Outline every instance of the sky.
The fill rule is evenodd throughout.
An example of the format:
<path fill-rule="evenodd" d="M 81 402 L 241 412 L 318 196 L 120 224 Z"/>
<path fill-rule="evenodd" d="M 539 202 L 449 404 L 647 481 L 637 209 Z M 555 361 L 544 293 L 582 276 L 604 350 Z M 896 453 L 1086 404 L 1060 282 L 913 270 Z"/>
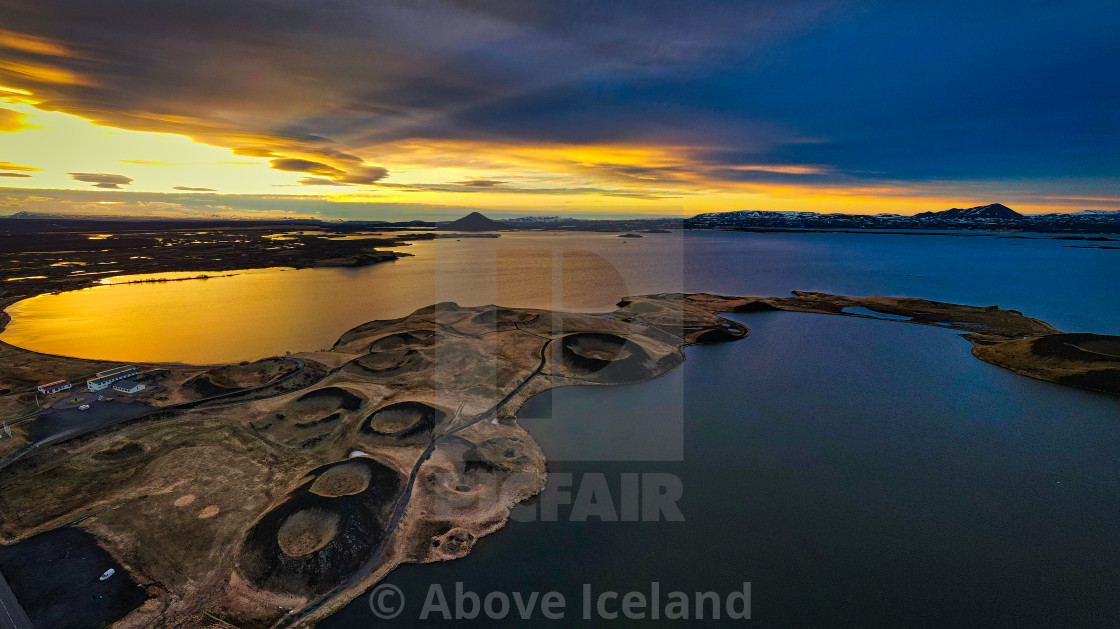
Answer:
<path fill-rule="evenodd" d="M 904 214 L 1001 202 L 1023 213 L 1120 208 L 1120 2 L 938 2 L 810 0 L 669 1 L 291 0 L 0 0 L 0 211 L 99 215 L 295 217 L 358 219 L 452 218 L 476 209 L 493 216 L 685 216 L 709 211 L 766 210 Z"/>

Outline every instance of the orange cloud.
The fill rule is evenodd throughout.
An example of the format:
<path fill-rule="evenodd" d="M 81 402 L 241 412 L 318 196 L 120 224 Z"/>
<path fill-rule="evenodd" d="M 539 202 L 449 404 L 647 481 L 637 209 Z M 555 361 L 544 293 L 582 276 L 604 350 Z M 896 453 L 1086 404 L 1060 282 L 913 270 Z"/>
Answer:
<path fill-rule="evenodd" d="M 0 161 L 0 170 L 13 171 L 25 171 L 23 172 L 41 171 L 41 168 L 34 167 L 16 164 L 4 161 Z"/>
<path fill-rule="evenodd" d="M 0 132 L 14 132 L 35 127 L 26 122 L 27 115 L 8 109 L 0 108 Z"/>
<path fill-rule="evenodd" d="M 61 44 L 49 39 L 0 29 L 0 46 L 23 52 L 41 55 L 54 56 L 72 56 L 71 50 Z"/>
<path fill-rule="evenodd" d="M 0 60 L 0 72 L 16 76 L 16 78 L 29 79 L 38 82 L 56 84 L 86 86 L 95 86 L 94 82 L 70 70 L 55 66 L 7 60 Z"/>
<path fill-rule="evenodd" d="M 281 158 L 282 156 L 269 149 L 257 148 L 235 148 L 231 151 L 236 155 L 249 157 L 272 158 Z"/>

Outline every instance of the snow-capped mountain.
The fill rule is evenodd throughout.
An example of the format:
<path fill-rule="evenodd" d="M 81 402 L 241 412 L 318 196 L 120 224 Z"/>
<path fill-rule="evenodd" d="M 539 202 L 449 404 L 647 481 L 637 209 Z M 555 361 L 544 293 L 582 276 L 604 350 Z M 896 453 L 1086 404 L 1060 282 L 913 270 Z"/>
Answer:
<path fill-rule="evenodd" d="M 888 213 L 882 213 L 873 215 L 808 212 L 746 210 L 700 214 L 685 220 L 685 228 L 776 228 L 799 229 L 871 229 L 882 228 L 905 229 L 1011 229 L 1025 231 L 1097 231 L 1120 232 L 1120 211 L 1090 210 L 1069 213 L 1021 214 L 1002 204 L 995 203 L 971 208 L 957 208 L 936 212 L 925 212 L 910 216 Z"/>

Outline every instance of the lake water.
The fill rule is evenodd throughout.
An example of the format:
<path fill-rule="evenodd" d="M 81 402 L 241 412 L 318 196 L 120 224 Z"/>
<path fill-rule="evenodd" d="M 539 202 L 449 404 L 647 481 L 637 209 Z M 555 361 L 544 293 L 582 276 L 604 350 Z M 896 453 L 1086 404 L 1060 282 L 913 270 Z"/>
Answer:
<path fill-rule="evenodd" d="M 680 481 L 682 522 L 512 522 L 457 562 L 400 568 L 388 577 L 409 599 L 398 625 L 417 626 L 419 608 L 432 582 L 453 595 L 457 580 L 478 593 L 559 591 L 568 600 L 566 626 L 580 624 L 582 583 L 603 590 L 648 592 L 654 580 L 663 590 L 730 592 L 751 581 L 753 618 L 761 626 L 1115 626 L 1120 624 L 1120 548 L 1115 524 L 1120 520 L 1120 400 L 1022 377 L 972 358 L 968 344 L 950 331 L 907 323 L 793 313 L 734 315 L 753 330 L 741 343 L 690 348 L 685 366 L 651 382 L 615 387 L 566 387 L 532 399 L 520 414 L 550 459 L 550 491 L 570 475 L 576 488 L 587 478 L 604 478 L 617 496 L 625 474 L 668 474 Z M 0 338 L 23 347 L 66 354 L 139 360 L 221 361 L 329 346 L 343 330 L 367 320 L 400 316 L 435 301 L 607 311 L 621 295 L 683 290 L 742 295 L 783 295 L 796 288 L 854 295 L 895 295 L 1018 309 L 1065 330 L 1120 334 L 1119 251 L 1068 248 L 1060 240 L 956 236 L 824 234 L 674 233 L 624 240 L 614 235 L 516 234 L 490 239 L 417 243 L 414 257 L 363 269 L 266 270 L 203 281 L 111 286 L 27 300 L 13 307 L 13 322 Z M 321 625 L 331 629 L 375 626 L 376 621 L 362 597 Z M 489 619 L 454 624 L 496 625 Z"/>
<path fill-rule="evenodd" d="M 993 235 L 953 236 L 886 234 L 677 232 L 624 239 L 612 234 L 550 233 L 510 233 L 496 239 L 442 239 L 400 248 L 416 255 L 393 262 L 355 269 L 257 270 L 204 280 L 105 286 L 27 299 L 6 309 L 14 317 L 0 339 L 21 347 L 69 356 L 138 361 L 225 362 L 329 347 L 343 331 L 370 320 L 404 316 L 415 309 L 441 301 L 592 311 L 610 310 L 623 295 L 671 291 L 707 291 L 741 295 L 786 295 L 792 290 L 817 290 L 841 294 L 911 296 L 960 303 L 1014 308 L 1066 330 L 1120 334 L 1120 291 L 1116 290 L 1120 251 L 1069 247 L 1070 240 L 1000 238 Z"/>
<path fill-rule="evenodd" d="M 1025 378 L 972 358 L 968 343 L 945 330 L 907 324 L 794 313 L 733 315 L 753 329 L 750 337 L 738 343 L 690 348 L 685 366 L 656 381 L 616 387 L 565 387 L 532 399 L 520 413 L 549 458 L 552 484 L 571 474 L 572 495 L 588 476 L 605 475 L 616 503 L 623 502 L 622 474 L 672 474 L 681 480 L 683 522 L 570 522 L 571 508 L 559 506 L 560 522 L 512 522 L 497 534 L 483 539 L 466 559 L 440 564 L 402 566 L 387 578 L 405 594 L 404 625 L 414 625 L 433 583 L 451 598 L 457 581 L 476 592 L 561 592 L 567 604 L 565 621 L 548 621 L 549 626 L 581 625 L 582 589 L 649 592 L 653 580 L 662 590 L 729 592 L 751 582 L 753 623 L 769 627 L 1118 626 L 1120 479 L 1114 472 L 1120 449 L 1120 400 Z M 681 405 L 665 404 L 664 390 L 683 391 L 683 461 L 570 461 L 608 433 L 623 438 L 676 422 Z M 364 596 L 319 626 L 327 629 L 378 626 Z M 546 622 L 538 612 L 535 622 L 458 621 L 448 626 L 536 626 Z M 610 427 L 588 434 L 589 417 Z"/>

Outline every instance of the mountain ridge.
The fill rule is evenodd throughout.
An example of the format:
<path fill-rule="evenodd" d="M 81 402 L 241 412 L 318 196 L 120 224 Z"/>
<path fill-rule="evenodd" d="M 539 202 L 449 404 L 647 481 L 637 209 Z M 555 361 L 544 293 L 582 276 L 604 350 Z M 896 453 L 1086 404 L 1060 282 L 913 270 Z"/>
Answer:
<path fill-rule="evenodd" d="M 980 206 L 919 213 L 911 216 L 891 213 L 865 214 L 820 213 L 816 212 L 743 210 L 727 212 L 702 213 L 684 220 L 684 227 L 691 229 L 719 228 L 730 229 L 995 229 L 1005 229 L 1033 231 L 1097 231 L 1120 232 L 1120 211 L 1091 210 L 1069 213 L 1021 214 L 1000 202 Z"/>

